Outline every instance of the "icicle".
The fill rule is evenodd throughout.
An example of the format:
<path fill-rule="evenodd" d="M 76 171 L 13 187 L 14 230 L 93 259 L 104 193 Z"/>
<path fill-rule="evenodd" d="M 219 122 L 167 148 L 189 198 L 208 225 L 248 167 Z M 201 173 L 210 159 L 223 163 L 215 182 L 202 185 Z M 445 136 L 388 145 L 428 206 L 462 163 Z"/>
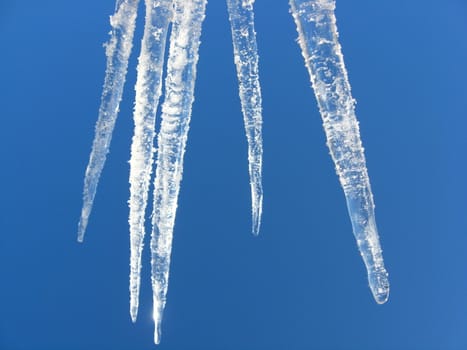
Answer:
<path fill-rule="evenodd" d="M 114 15 L 109 19 L 112 27 L 110 40 L 106 45 L 107 67 L 98 118 L 95 129 L 95 136 L 89 161 L 85 175 L 83 197 L 83 206 L 80 219 L 78 226 L 78 241 L 83 242 L 84 236 L 100 176 L 108 153 L 112 135 L 119 108 L 128 65 L 128 60 L 131 50 L 138 4 L 139 0 L 117 0 L 116 7 Z"/>
<path fill-rule="evenodd" d="M 161 92 L 161 84 L 167 33 L 172 14 L 173 0 L 145 0 L 146 14 L 144 32 L 138 66 L 137 82 L 135 87 L 136 93 L 134 116 L 135 129 L 131 148 L 130 171 L 130 198 L 129 202 L 130 212 L 129 222 L 130 226 L 130 242 L 131 246 L 130 269 L 130 314 L 133 322 L 136 321 L 138 311 L 139 299 L 141 264 L 141 259 L 145 229 L 145 212 L 147 205 L 149 185 L 152 171 L 154 149 L 153 145 L 155 134 L 155 118 Z"/>
<path fill-rule="evenodd" d="M 163 104 L 161 128 L 158 137 L 158 148 L 154 195 L 153 228 L 151 241 L 153 298 L 154 306 L 153 315 L 155 323 L 154 341 L 157 345 L 160 341 L 160 330 L 163 311 L 165 307 L 173 232 L 178 197 L 183 166 L 183 159 L 191 114 L 191 109 L 194 98 L 194 89 L 202 23 L 205 16 L 206 0 L 175 0 L 174 13 L 165 86 L 165 100 Z"/>
<path fill-rule="evenodd" d="M 263 151 L 262 140 L 262 103 L 258 69 L 258 58 L 256 38 L 256 33 L 254 27 L 254 17 L 253 6 L 254 0 L 227 0 L 230 21 L 231 27 L 235 61 L 239 83 L 239 90 L 248 145 L 248 155 L 250 180 L 252 203 L 252 231 L 255 235 L 259 234 L 262 212 L 263 191 L 262 186 L 262 155 Z"/>
<path fill-rule="evenodd" d="M 295 20 L 299 36 L 299 42 L 317 99 L 327 138 L 327 142 L 342 186 L 344 191 L 355 237 L 367 270 L 370 287 L 376 302 L 381 304 L 387 301 L 389 293 L 388 275 L 385 269 L 375 221 L 373 199 L 366 167 L 363 147 L 361 143 L 358 124 L 355 113 L 355 102 L 351 95 L 351 90 L 339 42 L 334 11 L 335 7 L 335 0 L 290 0 L 291 11 Z"/>

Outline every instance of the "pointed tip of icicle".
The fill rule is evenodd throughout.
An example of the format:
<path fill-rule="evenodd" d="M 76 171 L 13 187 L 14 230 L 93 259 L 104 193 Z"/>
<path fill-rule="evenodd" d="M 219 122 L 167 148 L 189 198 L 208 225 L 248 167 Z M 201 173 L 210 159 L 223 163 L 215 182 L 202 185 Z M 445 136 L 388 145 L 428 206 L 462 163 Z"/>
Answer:
<path fill-rule="evenodd" d="M 137 298 L 134 298 L 136 299 L 136 303 L 135 301 L 133 298 L 133 294 L 132 297 L 130 301 L 130 315 L 132 323 L 136 323 L 138 314 L 138 305 Z"/>
<path fill-rule="evenodd" d="M 258 236 L 260 232 L 262 210 L 261 206 L 257 206 L 259 207 L 253 208 L 252 213 L 252 233 L 254 236 Z"/>
<path fill-rule="evenodd" d="M 137 319 L 137 314 L 130 313 L 130 315 L 132 323 L 136 323 Z"/>
<path fill-rule="evenodd" d="M 259 219 L 254 217 L 253 219 L 252 226 L 252 233 L 254 236 L 258 236 L 260 232 L 260 221 Z"/>
<path fill-rule="evenodd" d="M 154 335 L 154 341 L 155 345 L 159 345 L 160 344 L 161 336 L 161 326 L 160 322 L 156 322 L 155 326 Z"/>
<path fill-rule="evenodd" d="M 87 209 L 84 207 L 83 207 L 78 225 L 78 229 L 77 240 L 79 243 L 83 243 L 86 230 L 88 221 L 89 214 L 89 210 L 85 210 Z"/>
<path fill-rule="evenodd" d="M 161 330 L 162 318 L 163 306 L 162 306 L 157 302 L 159 301 L 155 301 L 155 304 L 153 312 L 154 328 L 154 341 L 155 345 L 156 345 L 160 344 L 161 338 L 162 328 Z"/>
<path fill-rule="evenodd" d="M 85 226 L 84 228 L 80 220 L 78 227 L 77 242 L 82 243 L 84 242 Z"/>
<path fill-rule="evenodd" d="M 387 302 L 389 297 L 390 286 L 389 285 L 388 274 L 384 268 L 382 271 L 371 273 L 368 277 L 371 291 L 376 302 L 381 305 Z"/>

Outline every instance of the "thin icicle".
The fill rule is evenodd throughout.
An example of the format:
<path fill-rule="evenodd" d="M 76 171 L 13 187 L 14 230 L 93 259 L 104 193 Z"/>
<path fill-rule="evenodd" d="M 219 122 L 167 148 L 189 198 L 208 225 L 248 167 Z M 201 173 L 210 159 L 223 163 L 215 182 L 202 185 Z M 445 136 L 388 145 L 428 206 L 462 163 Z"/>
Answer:
<path fill-rule="evenodd" d="M 246 134 L 248 142 L 248 154 L 252 204 L 252 231 L 255 235 L 259 234 L 262 212 L 263 193 L 262 184 L 262 155 L 263 151 L 262 140 L 262 102 L 258 68 L 258 58 L 256 37 L 256 33 L 254 27 L 254 17 L 253 6 L 254 0 L 227 0 L 229 16 L 231 27 L 235 61 L 239 83 L 239 91 L 244 119 Z"/>
<path fill-rule="evenodd" d="M 95 129 L 95 135 L 88 165 L 85 174 L 83 196 L 83 206 L 80 219 L 78 226 L 78 241 L 82 242 L 84 237 L 100 176 L 105 163 L 107 153 L 108 153 L 114 127 L 118 112 L 123 90 L 128 64 L 128 60 L 132 47 L 132 43 L 139 0 L 118 0 L 116 4 L 115 13 L 110 18 L 110 23 L 112 28 L 109 41 L 105 45 L 106 49 L 107 63 L 105 79 L 101 100 L 98 118 Z"/>
<path fill-rule="evenodd" d="M 170 47 L 165 86 L 165 99 L 162 110 L 162 119 L 160 131 L 158 137 L 158 148 L 154 195 L 153 218 L 152 217 L 153 228 L 151 240 L 153 301 L 154 305 L 153 315 L 155 323 L 154 341 L 157 345 L 160 341 L 160 331 L 162 316 L 166 301 L 173 232 L 179 191 L 183 167 L 183 159 L 191 114 L 191 109 L 194 98 L 194 89 L 202 23 L 205 16 L 206 0 L 174 0 L 174 15 L 170 43 Z"/>
<path fill-rule="evenodd" d="M 130 260 L 130 313 L 132 321 L 136 321 L 138 311 L 140 283 L 141 261 L 145 231 L 145 212 L 147 205 L 149 186 L 153 162 L 156 112 L 161 94 L 161 85 L 167 33 L 172 14 L 173 0 L 145 0 L 146 14 L 144 32 L 137 70 L 137 82 L 135 88 L 136 92 L 134 116 L 135 129 L 131 148 L 130 171 L 130 198 L 129 202 L 130 212 L 129 218 L 131 255 Z"/>
<path fill-rule="evenodd" d="M 376 302 L 381 304 L 387 301 L 389 293 L 388 275 L 385 268 L 377 231 L 374 212 L 374 204 L 363 149 L 360 138 L 359 128 L 355 113 L 355 102 L 351 95 L 351 90 L 340 47 L 334 11 L 335 7 L 335 0 L 290 0 L 291 11 L 295 20 L 299 36 L 299 42 L 317 99 L 327 138 L 327 143 L 346 197 L 347 205 L 353 228 L 353 232 L 368 272 L 368 278 L 370 287 Z"/>

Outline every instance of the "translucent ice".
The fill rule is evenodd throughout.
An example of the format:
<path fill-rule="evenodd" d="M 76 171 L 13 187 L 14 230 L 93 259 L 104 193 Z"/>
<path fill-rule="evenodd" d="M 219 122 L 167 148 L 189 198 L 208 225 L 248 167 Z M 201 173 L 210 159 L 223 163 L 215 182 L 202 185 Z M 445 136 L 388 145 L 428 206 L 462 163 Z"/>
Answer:
<path fill-rule="evenodd" d="M 373 199 L 362 144 L 360 138 L 359 128 L 355 113 L 355 102 L 351 94 L 351 90 L 338 37 L 335 14 L 335 0 L 290 0 L 291 11 L 297 26 L 299 37 L 299 42 L 311 80 L 322 118 L 328 145 L 339 179 L 344 191 L 355 238 L 367 269 L 370 288 L 377 303 L 385 303 L 389 295 L 388 275 L 385 268 L 375 220 Z"/>
<path fill-rule="evenodd" d="M 202 24 L 205 17 L 206 0 L 174 0 L 174 15 L 170 40 L 170 45 L 165 86 L 165 98 L 162 108 L 161 126 L 158 136 L 158 147 L 156 171 L 154 186 L 154 200 L 152 221 L 153 227 L 151 241 L 153 301 L 154 306 L 153 313 L 155 324 L 154 340 L 157 345 L 160 341 L 160 330 L 163 312 L 165 306 L 168 282 L 173 233 L 179 192 L 183 169 L 183 161 L 194 97 L 194 90 Z"/>
<path fill-rule="evenodd" d="M 137 82 L 135 87 L 136 95 L 135 99 L 134 120 L 135 126 L 131 149 L 130 170 L 130 198 L 129 202 L 130 212 L 129 216 L 130 232 L 130 313 L 132 320 L 136 321 L 138 311 L 139 299 L 141 264 L 141 259 L 145 229 L 145 213 L 147 205 L 149 187 L 153 164 L 155 128 L 156 114 L 161 93 L 161 86 L 167 33 L 172 14 L 173 0 L 145 0 L 146 10 L 145 26 L 137 70 Z"/>
<path fill-rule="evenodd" d="M 236 66 L 239 83 L 239 91 L 248 143 L 248 154 L 250 181 L 252 204 L 252 230 L 255 235 L 259 234 L 262 212 L 263 193 L 262 184 L 262 156 L 263 152 L 262 137 L 262 102 L 258 68 L 258 56 L 256 38 L 256 33 L 254 27 L 254 17 L 253 6 L 254 0 L 247 1 L 243 0 L 227 0 L 234 52 L 234 58 Z"/>
<path fill-rule="evenodd" d="M 111 28 L 110 38 L 106 46 L 107 65 L 105 78 L 98 118 L 95 129 L 95 135 L 88 165 L 85 174 L 83 196 L 83 205 L 80 220 L 78 226 L 78 241 L 83 242 L 90 213 L 92 209 L 94 199 L 99 179 L 105 163 L 111 140 L 113 131 L 118 113 L 127 71 L 129 56 L 131 52 L 136 19 L 139 0 L 119 0 L 116 4 L 115 14 L 110 18 Z"/>

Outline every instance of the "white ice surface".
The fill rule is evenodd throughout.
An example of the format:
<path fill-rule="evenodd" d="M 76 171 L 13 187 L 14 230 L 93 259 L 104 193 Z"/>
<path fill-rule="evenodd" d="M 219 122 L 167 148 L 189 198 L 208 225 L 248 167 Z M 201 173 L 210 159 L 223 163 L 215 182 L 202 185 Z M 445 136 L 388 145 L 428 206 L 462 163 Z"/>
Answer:
<path fill-rule="evenodd" d="M 262 137 L 262 103 L 258 63 L 259 61 L 256 38 L 256 33 L 254 27 L 254 15 L 253 8 L 254 0 L 247 1 L 243 0 L 227 0 L 234 52 L 234 59 L 236 66 L 239 85 L 239 93 L 241 102 L 245 128 L 248 144 L 248 157 L 252 204 L 252 231 L 255 235 L 259 234 L 262 212 L 263 195 L 262 180 L 262 156 L 263 152 Z"/>
<path fill-rule="evenodd" d="M 115 12 L 110 18 L 110 23 L 112 28 L 109 41 L 105 44 L 106 50 L 107 62 L 105 78 L 98 118 L 95 128 L 95 135 L 88 165 L 85 174 L 83 196 L 83 205 L 80 220 L 78 226 L 78 241 L 82 242 L 84 237 L 100 177 L 105 163 L 111 140 L 113 131 L 118 113 L 127 71 L 129 56 L 131 52 L 136 19 L 139 0 L 117 0 Z"/>
<path fill-rule="evenodd" d="M 153 164 L 155 130 L 156 114 L 161 93 L 161 86 L 167 33 L 172 16 L 173 0 L 145 0 L 146 14 L 144 31 L 137 70 L 137 80 L 135 88 L 136 95 L 135 99 L 134 118 L 135 129 L 131 148 L 130 171 L 130 195 L 129 206 L 130 212 L 129 216 L 130 232 L 130 313 L 132 320 L 136 321 L 138 311 L 140 286 L 141 260 L 145 230 L 145 215 L 147 204 L 149 187 Z"/>
<path fill-rule="evenodd" d="M 160 341 L 162 316 L 166 301 L 173 233 L 179 192 L 183 169 L 183 160 L 191 115 L 191 110 L 194 97 L 194 90 L 202 24 L 205 17 L 206 0 L 174 0 L 174 14 L 170 42 L 169 54 L 165 84 L 165 98 L 162 108 L 161 126 L 158 136 L 158 147 L 154 188 L 154 200 L 152 221 L 153 227 L 151 241 L 152 282 L 153 292 L 153 314 L 155 325 L 154 341 L 157 345 Z"/>
<path fill-rule="evenodd" d="M 389 295 L 389 287 L 388 274 L 385 268 L 375 220 L 373 196 L 371 190 L 358 124 L 355 113 L 355 101 L 352 96 L 349 82 L 338 37 L 335 14 L 335 0 L 290 0 L 291 11 L 296 24 L 299 36 L 299 42 L 311 80 L 322 118 L 328 145 L 339 179 L 344 191 L 355 238 L 367 270 L 370 288 L 377 303 L 385 303 Z"/>

